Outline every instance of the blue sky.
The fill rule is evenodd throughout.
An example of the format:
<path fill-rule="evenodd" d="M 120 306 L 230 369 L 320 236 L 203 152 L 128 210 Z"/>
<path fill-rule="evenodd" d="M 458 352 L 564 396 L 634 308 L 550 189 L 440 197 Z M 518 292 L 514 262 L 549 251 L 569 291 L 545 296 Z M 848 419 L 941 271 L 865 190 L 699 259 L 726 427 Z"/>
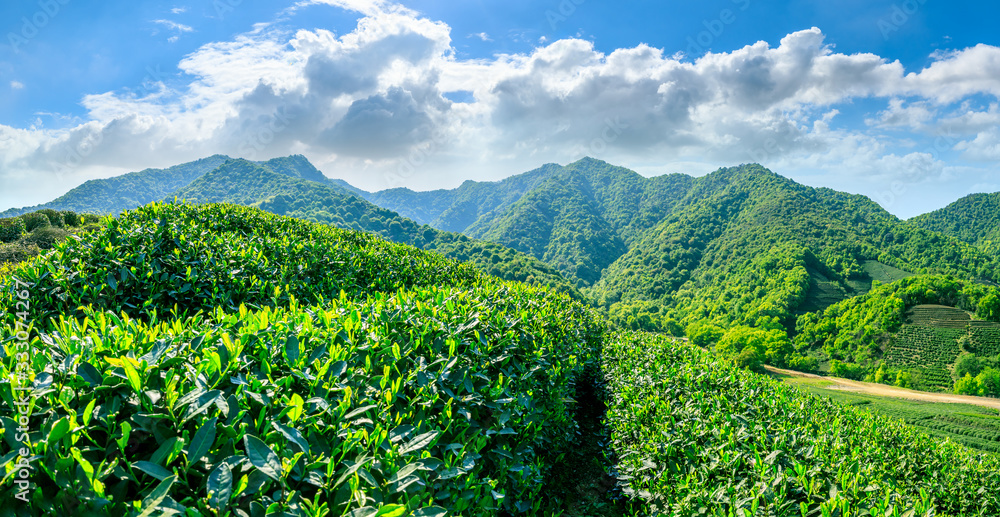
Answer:
<path fill-rule="evenodd" d="M 932 210 L 971 192 L 1000 190 L 996 164 L 1000 156 L 1000 31 L 994 30 L 1000 7 L 992 3 L 870 0 L 765 2 L 753 0 L 603 2 L 598 0 L 466 1 L 305 0 L 301 1 L 210 0 L 168 2 L 50 0 L 5 2 L 0 11 L 0 209 L 46 202 L 83 181 L 149 167 L 164 167 L 216 153 L 259 159 L 302 152 L 326 173 L 371 190 L 399 186 L 422 189 L 455 187 L 465 179 L 494 180 L 551 162 L 567 163 L 588 154 L 651 175 L 672 172 L 703 174 L 720 167 L 754 160 L 803 183 L 866 194 L 902 218 Z"/>

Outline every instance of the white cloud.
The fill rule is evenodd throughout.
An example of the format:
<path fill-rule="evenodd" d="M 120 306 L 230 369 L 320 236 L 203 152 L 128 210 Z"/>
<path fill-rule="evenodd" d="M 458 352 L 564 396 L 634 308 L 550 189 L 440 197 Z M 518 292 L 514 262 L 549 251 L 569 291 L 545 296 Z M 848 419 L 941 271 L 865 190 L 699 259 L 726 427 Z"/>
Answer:
<path fill-rule="evenodd" d="M 168 29 L 180 32 L 193 32 L 194 30 L 192 27 L 169 20 L 163 19 L 159 19 L 152 22 L 164 26 Z"/>
<path fill-rule="evenodd" d="M 21 82 L 16 80 L 12 80 L 11 82 L 10 80 L 10 85 L 11 89 L 16 90 L 20 90 L 25 88 L 25 85 Z"/>
<path fill-rule="evenodd" d="M 482 33 L 471 34 L 467 37 L 472 38 L 477 38 L 484 42 L 489 42 L 493 41 L 490 37 L 486 32 L 480 32 Z"/>
<path fill-rule="evenodd" d="M 867 125 L 882 128 L 920 130 L 926 128 L 927 124 L 937 119 L 937 111 L 926 102 L 919 102 L 907 105 L 902 99 L 894 98 L 889 101 L 889 106 L 887 110 L 879 112 L 876 117 L 865 119 Z"/>
<path fill-rule="evenodd" d="M 170 10 L 174 14 L 183 14 L 183 13 L 187 12 L 187 8 L 185 7 L 175 7 Z"/>
<path fill-rule="evenodd" d="M 998 153 L 997 104 L 984 111 L 947 106 L 971 95 L 1000 93 L 1000 76 L 989 67 L 1000 49 L 984 46 L 932 56 L 929 67 L 908 74 L 900 63 L 872 54 L 837 54 L 817 27 L 787 35 L 775 48 L 762 41 L 726 53 L 709 53 L 694 61 L 642 44 L 604 54 L 584 39 L 540 40 L 533 52 L 478 59 L 457 58 L 448 25 L 384 0 L 306 0 L 294 8 L 326 4 L 361 14 L 355 31 L 340 35 L 324 30 L 302 30 L 290 35 L 266 24 L 232 40 L 206 44 L 177 65 L 192 81 L 178 89 L 161 88 L 140 98 L 125 90 L 83 97 L 90 121 L 63 131 L 23 130 L 0 126 L 0 175 L 28 174 L 38 178 L 85 178 L 105 171 L 170 165 L 216 153 L 260 159 L 300 151 L 329 173 L 374 190 L 403 183 L 418 188 L 453 186 L 475 169 L 480 179 L 497 178 L 553 161 L 566 162 L 590 155 L 647 170 L 676 165 L 700 170 L 756 160 L 786 175 L 837 175 L 846 184 L 860 177 L 882 182 L 933 183 L 947 174 L 941 152 L 955 148 L 981 160 Z M 896 142 L 867 131 L 888 128 L 931 133 L 949 125 L 967 136 L 929 150 L 903 136 Z M 862 98 L 885 99 L 886 109 L 867 116 L 868 127 L 846 128 L 837 124 L 840 107 Z M 450 102 L 444 93 L 469 91 L 474 102 Z M 170 29 L 188 33 L 192 28 L 158 19 Z M 0 197 L 1 206 L 17 198 Z"/>

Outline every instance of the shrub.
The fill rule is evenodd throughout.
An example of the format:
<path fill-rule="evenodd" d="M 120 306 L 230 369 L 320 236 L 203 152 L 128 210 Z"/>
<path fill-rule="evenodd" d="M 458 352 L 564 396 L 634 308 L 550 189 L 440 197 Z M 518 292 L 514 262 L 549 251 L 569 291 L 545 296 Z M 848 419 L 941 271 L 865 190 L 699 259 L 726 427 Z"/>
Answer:
<path fill-rule="evenodd" d="M 51 226 L 51 223 L 47 215 L 39 212 L 32 213 L 21 215 L 20 218 L 24 221 L 27 232 L 31 232 L 38 228 L 42 228 Z"/>
<path fill-rule="evenodd" d="M 17 217 L 9 218 L 0 219 L 0 243 L 7 243 L 15 241 L 25 234 L 26 230 L 26 225 L 24 219 Z"/>
<path fill-rule="evenodd" d="M 61 228 L 65 226 L 65 222 L 64 220 L 63 213 L 52 209 L 42 209 L 37 212 L 44 214 L 48 219 L 51 225 L 57 227 Z"/>
<path fill-rule="evenodd" d="M 28 260 L 40 254 L 41 250 L 36 244 L 29 244 L 25 245 L 16 243 L 9 243 L 7 244 L 0 244 L 0 263 L 6 263 L 17 264 Z"/>
<path fill-rule="evenodd" d="M 788 357 L 788 367 L 794 370 L 804 372 L 813 372 L 818 371 L 819 363 L 817 358 L 810 356 L 798 354 L 794 354 Z"/>
<path fill-rule="evenodd" d="M 82 220 L 80 215 L 73 211 L 63 211 L 61 212 L 66 227 L 76 227 L 81 226 Z"/>
<path fill-rule="evenodd" d="M 958 358 L 954 367 L 954 372 L 957 378 L 963 378 L 967 373 L 974 377 L 980 373 L 984 367 L 979 359 L 975 354 L 969 353 L 963 353 Z"/>
<path fill-rule="evenodd" d="M 848 379 L 861 380 L 865 375 L 865 371 L 863 367 L 854 363 L 844 362 L 837 360 L 833 360 L 831 363 L 830 374 L 837 377 L 847 378 Z"/>
<path fill-rule="evenodd" d="M 37 246 L 43 250 L 50 249 L 57 243 L 66 239 L 71 233 L 59 227 L 52 226 L 52 227 L 37 228 L 25 238 L 26 242 Z"/>
<path fill-rule="evenodd" d="M 177 510 L 183 515 L 274 515 L 553 515 L 558 509 L 542 492 L 553 465 L 580 431 L 574 418 L 576 383 L 584 371 L 595 371 L 604 327 L 591 309 L 565 295 L 485 277 L 465 265 L 381 239 L 227 205 L 153 205 L 121 216 L 99 232 L 60 244 L 42 260 L 17 267 L 17 277 L 31 284 L 34 318 L 47 343 L 29 358 L 37 384 L 27 443 L 37 465 L 28 496 L 33 515 L 157 515 Z M 0 406 L 0 419 L 12 437 L 11 417 L 18 415 L 9 400 Z M 176 305 L 204 310 L 193 317 L 166 317 Z M 0 318 L 17 302 L 10 292 L 0 292 Z M 9 483 L 0 486 L 0 497 L 11 501 L 18 488 Z M 13 335 L 15 321 L 0 319 L 0 334 Z M 169 296 L 151 297 L 146 289 L 158 289 Z M 0 451 L 11 462 L 6 440 Z"/>
<path fill-rule="evenodd" d="M 700 321 L 688 325 L 686 329 L 686 333 L 691 342 L 698 346 L 705 348 L 717 342 L 725 334 L 725 330 L 717 326 L 706 321 Z"/>
<path fill-rule="evenodd" d="M 934 438 L 896 419 L 808 394 L 773 379 L 738 368 L 697 347 L 660 336 L 631 332 L 619 334 L 605 341 L 601 362 L 609 397 L 606 418 L 612 456 L 618 459 L 614 470 L 631 505 L 624 515 L 753 515 L 757 516 L 890 515 L 1000 515 L 1000 500 L 990 488 L 1000 483 L 1000 457 Z"/>

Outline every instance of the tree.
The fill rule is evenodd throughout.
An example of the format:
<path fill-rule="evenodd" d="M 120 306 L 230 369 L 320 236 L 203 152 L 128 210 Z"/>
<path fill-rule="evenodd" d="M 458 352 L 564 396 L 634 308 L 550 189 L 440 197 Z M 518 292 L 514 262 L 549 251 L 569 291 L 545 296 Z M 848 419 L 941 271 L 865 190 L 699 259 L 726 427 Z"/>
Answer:
<path fill-rule="evenodd" d="M 979 381 L 970 374 L 967 373 L 965 376 L 956 381 L 954 388 L 954 392 L 957 394 L 972 395 L 980 395 L 980 386 Z"/>
<path fill-rule="evenodd" d="M 992 368 L 985 368 L 976 378 L 979 385 L 979 394 L 983 396 L 996 397 L 1000 397 L 1000 371 Z"/>
<path fill-rule="evenodd" d="M 954 367 L 954 371 L 957 377 L 961 378 L 968 374 L 972 376 L 977 376 L 982 370 L 984 366 L 980 360 L 975 354 L 969 353 L 963 353 L 958 358 Z"/>
<path fill-rule="evenodd" d="M 990 293 L 981 299 L 976 312 L 979 317 L 987 320 L 1000 322 L 1000 297 L 995 293 Z"/>
<path fill-rule="evenodd" d="M 691 342 L 700 347 L 706 347 L 717 342 L 726 332 L 719 327 L 710 323 L 702 321 L 694 323 L 688 326 L 686 330 L 687 335 Z"/>

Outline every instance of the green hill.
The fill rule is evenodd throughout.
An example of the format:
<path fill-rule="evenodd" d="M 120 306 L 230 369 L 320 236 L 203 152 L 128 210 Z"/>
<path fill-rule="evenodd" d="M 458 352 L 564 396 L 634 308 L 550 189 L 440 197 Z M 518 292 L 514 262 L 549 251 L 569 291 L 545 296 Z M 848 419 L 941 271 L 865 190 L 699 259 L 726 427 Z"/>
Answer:
<path fill-rule="evenodd" d="M 967 278 L 1000 279 L 999 259 L 955 239 L 903 223 L 867 198 L 803 186 L 754 164 L 718 171 L 698 179 L 667 216 L 648 232 L 608 269 L 600 281 L 589 292 L 609 305 L 620 303 L 688 322 L 706 319 L 727 327 L 734 324 L 793 330 L 797 314 L 818 309 L 839 300 L 867 292 L 876 276 L 882 280 L 917 273 L 945 273 Z"/>
<path fill-rule="evenodd" d="M 177 192 L 205 174 L 219 167 L 232 158 L 222 155 L 215 155 L 210 157 L 164 169 L 148 169 L 112 178 L 88 181 L 51 202 L 36 206 L 8 210 L 0 213 L 0 217 L 8 217 L 45 209 L 105 215 L 132 209 L 152 202 L 170 198 Z M 292 155 L 259 163 L 280 174 L 291 177 L 354 189 L 341 180 L 328 179 L 302 155 Z"/>
<path fill-rule="evenodd" d="M 10 474 L 0 482 L 0 493 L 7 502 L 23 496 L 25 515 L 254 515 L 265 512 L 293 515 L 442 515 L 551 514 L 563 508 L 566 498 L 548 489 L 553 472 L 579 433 L 571 400 L 585 371 L 593 370 L 603 325 L 590 310 L 565 295 L 489 277 L 464 264 L 367 234 L 342 230 L 233 205 L 152 204 L 108 221 L 104 228 L 57 245 L 52 253 L 20 265 L 0 281 L 14 289 L 0 289 L 0 333 L 11 351 L 26 345 L 34 351 L 20 360 L 6 354 L 5 368 L 19 368 L 5 385 L 0 420 L 6 438 L 0 445 L 0 463 L 12 473 L 16 458 L 30 456 L 34 469 L 28 485 L 17 485 Z M 18 414 L 14 401 L 33 383 L 30 414 Z"/>
<path fill-rule="evenodd" d="M 867 294 L 840 302 L 820 312 L 804 314 L 796 322 L 796 346 L 801 350 L 819 351 L 833 361 L 832 374 L 857 378 L 868 375 L 877 382 L 893 382 L 908 387 L 952 390 L 956 363 L 963 352 L 975 353 L 984 359 L 1000 360 L 1000 335 L 995 333 L 1000 321 L 1000 288 L 941 276 L 915 276 L 891 284 L 879 285 Z"/>
<path fill-rule="evenodd" d="M 175 197 L 197 203 L 215 203 L 222 202 L 257 207 L 272 213 L 331 225 L 341 228 L 375 233 L 389 240 L 435 251 L 458 260 L 471 262 L 490 274 L 506 279 L 547 286 L 579 296 L 574 287 L 553 268 L 533 258 L 495 243 L 476 241 L 464 236 L 419 225 L 389 210 L 375 206 L 338 185 L 305 180 L 302 175 L 280 174 L 271 168 L 271 162 L 257 163 L 244 160 L 231 160 L 174 193 Z"/>
<path fill-rule="evenodd" d="M 52 209 L 60 211 L 74 211 L 79 213 L 114 214 L 167 198 L 173 193 L 202 175 L 224 163 L 229 157 L 221 155 L 214 156 L 164 169 L 148 169 L 108 179 L 90 180 L 52 201 L 41 205 L 10 210 L 0 213 L 0 217 L 8 217 L 37 211 L 43 209 Z"/>
<path fill-rule="evenodd" d="M 939 232 L 959 239 L 968 243 L 986 248 L 993 252 L 1000 251 L 1000 192 L 990 194 L 974 194 L 963 198 L 942 209 L 912 218 L 908 222 L 919 227 Z"/>
<path fill-rule="evenodd" d="M 464 232 L 482 216 L 501 212 L 560 169 L 559 165 L 547 164 L 535 170 L 513 176 L 497 182 L 480 182 L 468 180 L 456 189 L 417 192 L 404 188 L 398 188 L 372 193 L 363 193 L 364 197 L 373 203 L 397 212 L 422 224 L 427 224 L 446 231 Z"/>

